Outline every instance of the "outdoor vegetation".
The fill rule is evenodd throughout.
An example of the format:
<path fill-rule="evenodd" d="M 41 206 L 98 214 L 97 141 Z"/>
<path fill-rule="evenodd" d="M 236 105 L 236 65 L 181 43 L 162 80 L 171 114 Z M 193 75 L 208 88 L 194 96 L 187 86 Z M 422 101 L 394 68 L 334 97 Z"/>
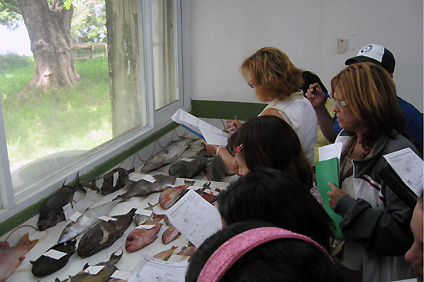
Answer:
<path fill-rule="evenodd" d="M 111 119 L 111 104 L 109 94 L 108 67 L 107 56 L 83 60 L 77 60 L 76 65 L 77 71 L 80 75 L 79 83 L 73 88 L 50 89 L 45 91 L 38 88 L 34 88 L 30 90 L 24 90 L 34 73 L 34 63 L 32 58 L 13 54 L 0 55 L 0 88 L 10 164 L 11 168 L 22 165 L 38 158 L 57 152 L 68 150 L 89 150 L 107 141 L 112 138 Z"/>
<path fill-rule="evenodd" d="M 107 42 L 105 0 L 50 0 L 6 1 L 0 0 L 0 23 L 12 30 L 20 25 L 25 25 L 28 30 L 33 30 L 28 34 L 31 42 L 31 51 L 39 56 L 22 56 L 12 53 L 0 54 L 0 92 L 10 165 L 12 171 L 32 161 L 57 152 L 72 150 L 90 150 L 112 138 L 112 117 L 107 54 L 103 54 L 104 48 L 96 48 L 94 55 L 104 55 L 100 57 L 78 60 L 71 59 L 73 55 L 70 46 L 77 44 L 94 44 Z M 78 50 L 77 56 L 84 56 L 88 50 Z M 37 18 L 43 18 L 43 25 L 38 25 Z"/>

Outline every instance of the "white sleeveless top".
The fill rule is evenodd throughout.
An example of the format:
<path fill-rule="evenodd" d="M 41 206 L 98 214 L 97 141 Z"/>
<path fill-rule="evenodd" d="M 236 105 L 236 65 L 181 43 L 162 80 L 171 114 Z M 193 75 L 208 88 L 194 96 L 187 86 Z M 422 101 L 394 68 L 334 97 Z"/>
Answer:
<path fill-rule="evenodd" d="M 310 102 L 303 96 L 303 92 L 301 91 L 292 94 L 284 100 L 275 99 L 267 105 L 263 111 L 269 108 L 275 109 L 282 115 L 284 119 L 294 130 L 297 134 L 301 143 L 303 149 L 307 157 L 310 161 L 311 165 L 313 164 L 314 156 L 314 150 L 317 140 L 318 121 L 314 110 Z"/>

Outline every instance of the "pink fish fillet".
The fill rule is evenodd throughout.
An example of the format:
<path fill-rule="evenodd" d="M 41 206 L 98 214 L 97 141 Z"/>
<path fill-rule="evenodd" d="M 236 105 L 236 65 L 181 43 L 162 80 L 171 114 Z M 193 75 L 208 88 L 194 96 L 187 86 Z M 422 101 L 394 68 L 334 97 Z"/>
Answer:
<path fill-rule="evenodd" d="M 177 246 L 172 246 L 170 249 L 163 251 L 154 255 L 154 258 L 166 261 L 171 257 L 174 251 L 174 250 L 178 248 Z"/>
<path fill-rule="evenodd" d="M 0 282 L 4 282 L 11 275 L 15 269 L 19 267 L 22 262 L 25 258 L 24 255 L 28 253 L 36 244 L 38 240 L 29 241 L 28 233 L 23 236 L 15 247 L 10 247 L 7 242 L 0 242 Z"/>
<path fill-rule="evenodd" d="M 166 229 L 162 235 L 162 242 L 165 244 L 167 244 L 175 240 L 181 236 L 181 234 L 178 229 L 171 225 L 171 226 Z"/>
<path fill-rule="evenodd" d="M 160 195 L 159 200 L 160 206 L 164 209 L 168 209 L 177 202 L 180 198 L 184 196 L 187 191 L 188 193 L 187 185 L 181 185 L 179 186 L 166 188 Z"/>
<path fill-rule="evenodd" d="M 131 231 L 127 237 L 126 242 L 126 248 L 127 252 L 134 252 L 152 243 L 157 239 L 158 235 L 159 232 L 162 226 L 162 223 L 157 223 L 155 226 L 150 229 L 146 229 L 142 228 L 142 229 L 137 228 Z"/>

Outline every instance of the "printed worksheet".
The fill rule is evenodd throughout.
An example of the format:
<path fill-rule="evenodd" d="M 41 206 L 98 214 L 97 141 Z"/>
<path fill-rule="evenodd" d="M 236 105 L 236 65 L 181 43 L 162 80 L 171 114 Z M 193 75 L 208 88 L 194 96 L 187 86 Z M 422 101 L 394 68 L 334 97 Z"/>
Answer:
<path fill-rule="evenodd" d="M 187 261 L 175 263 L 156 259 L 146 253 L 142 253 L 139 261 L 129 277 L 128 282 L 149 282 L 153 281 L 164 282 L 181 282 L 185 281 L 185 274 L 187 270 L 188 265 Z"/>
<path fill-rule="evenodd" d="M 406 148 L 383 156 L 393 169 L 399 176 L 406 185 L 418 196 L 421 192 L 423 188 L 423 161 L 411 148 Z"/>
<path fill-rule="evenodd" d="M 171 118 L 174 121 L 184 126 L 189 130 L 206 141 L 208 144 L 215 145 L 223 145 L 223 146 L 227 145 L 227 140 L 229 136 L 227 133 L 216 127 L 200 119 L 181 109 L 178 109 Z"/>
<path fill-rule="evenodd" d="M 166 212 L 166 214 L 172 225 L 176 228 L 192 243 L 197 247 L 201 245 L 205 239 L 209 237 L 216 232 L 222 229 L 222 224 L 221 217 L 216 207 L 212 205 L 204 199 L 197 193 L 193 190 L 190 190 L 175 204 Z"/>

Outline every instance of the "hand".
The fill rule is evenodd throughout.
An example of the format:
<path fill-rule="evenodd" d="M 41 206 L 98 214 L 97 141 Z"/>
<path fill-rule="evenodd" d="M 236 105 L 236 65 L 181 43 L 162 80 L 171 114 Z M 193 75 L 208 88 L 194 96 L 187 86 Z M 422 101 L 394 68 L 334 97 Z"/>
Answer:
<path fill-rule="evenodd" d="M 211 153 L 213 155 L 217 154 L 216 153 L 216 151 L 219 146 L 220 145 L 210 145 L 205 141 L 203 139 L 203 142 L 206 146 L 207 151 Z"/>
<path fill-rule="evenodd" d="M 343 196 L 347 194 L 348 193 L 346 193 L 337 187 L 336 186 L 336 185 L 332 183 L 328 183 L 328 184 L 332 191 L 328 191 L 327 193 L 330 197 L 328 201 L 329 201 L 329 206 L 334 210 L 335 207 L 339 199 Z"/>
<path fill-rule="evenodd" d="M 310 85 L 308 91 L 307 89 L 306 97 L 311 103 L 314 109 L 315 108 L 323 106 L 324 106 L 327 98 L 323 91 L 318 83 L 315 83 Z"/>
<path fill-rule="evenodd" d="M 224 121 L 227 123 L 226 129 L 231 133 L 235 133 L 233 132 L 236 131 L 242 124 L 239 120 L 235 119 L 237 120 L 228 120 Z"/>

